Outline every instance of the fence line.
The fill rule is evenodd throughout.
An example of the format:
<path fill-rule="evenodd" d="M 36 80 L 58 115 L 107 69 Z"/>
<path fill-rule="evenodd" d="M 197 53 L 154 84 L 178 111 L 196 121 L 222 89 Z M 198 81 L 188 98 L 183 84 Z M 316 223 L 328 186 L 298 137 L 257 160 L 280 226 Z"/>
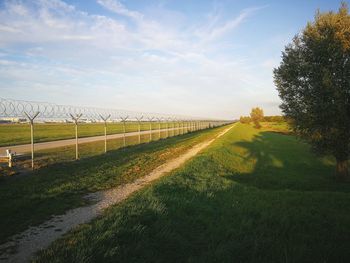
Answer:
<path fill-rule="evenodd" d="M 141 121 L 144 120 L 149 123 L 149 142 L 153 140 L 153 135 L 152 123 L 158 121 L 159 139 L 161 139 L 161 123 L 166 122 L 166 138 L 169 138 L 169 123 L 173 123 L 172 131 L 172 135 L 175 136 L 175 129 L 178 135 L 209 128 L 212 128 L 230 123 L 233 121 L 209 119 L 176 115 L 130 111 L 111 109 L 106 109 L 91 107 L 83 107 L 67 105 L 60 105 L 51 103 L 17 100 L 0 98 L 0 117 L 5 118 L 24 118 L 29 121 L 31 132 L 31 166 L 34 170 L 34 155 L 35 151 L 34 134 L 34 127 L 35 120 L 67 120 L 67 118 L 74 122 L 75 126 L 75 159 L 79 159 L 79 140 L 78 127 L 80 122 L 89 121 L 100 122 L 104 122 L 104 151 L 107 152 L 107 133 L 108 121 L 117 121 L 123 123 L 123 147 L 126 146 L 126 121 L 138 122 L 138 142 L 141 143 Z"/>
<path fill-rule="evenodd" d="M 52 103 L 17 100 L 0 98 L 0 117 L 11 117 L 26 118 L 26 115 L 33 116 L 38 113 L 37 118 L 44 119 L 64 119 L 70 118 L 70 114 L 75 116 L 81 114 L 85 120 L 86 119 L 93 121 L 97 121 L 101 120 L 101 116 L 110 116 L 110 120 L 118 120 L 122 118 L 128 117 L 129 120 L 136 120 L 142 117 L 148 118 L 149 117 L 153 117 L 157 119 L 165 119 L 167 118 L 187 120 L 191 119 L 194 120 L 199 120 L 203 118 L 187 116 L 168 114 L 151 113 L 114 109 L 76 106 L 68 105 L 61 105 Z"/>

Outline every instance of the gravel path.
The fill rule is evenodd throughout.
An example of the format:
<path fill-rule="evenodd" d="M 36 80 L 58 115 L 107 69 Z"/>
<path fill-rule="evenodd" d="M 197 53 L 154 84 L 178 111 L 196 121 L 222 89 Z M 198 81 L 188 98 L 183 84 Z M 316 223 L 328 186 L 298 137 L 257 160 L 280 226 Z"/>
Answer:
<path fill-rule="evenodd" d="M 36 252 L 49 246 L 54 241 L 73 228 L 79 225 L 90 221 L 100 215 L 104 209 L 112 205 L 120 202 L 126 199 L 129 195 L 162 176 L 179 167 L 202 150 L 207 147 L 216 139 L 220 137 L 230 130 L 234 126 L 231 126 L 218 134 L 215 138 L 198 144 L 182 155 L 158 167 L 146 176 L 135 181 L 109 190 L 92 193 L 85 197 L 96 202 L 92 205 L 68 210 L 64 215 L 56 216 L 42 224 L 36 227 L 32 227 L 18 235 L 13 236 L 10 241 L 0 246 L 0 252 L 3 252 L 0 257 L 0 262 L 29 262 Z"/>

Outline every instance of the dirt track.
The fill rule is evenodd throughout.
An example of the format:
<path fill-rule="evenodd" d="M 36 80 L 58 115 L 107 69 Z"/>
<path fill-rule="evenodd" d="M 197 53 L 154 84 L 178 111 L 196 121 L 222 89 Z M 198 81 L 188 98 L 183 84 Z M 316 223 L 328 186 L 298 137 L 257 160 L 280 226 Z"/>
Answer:
<path fill-rule="evenodd" d="M 42 224 L 36 227 L 32 227 L 22 233 L 11 237 L 15 241 L 8 242 L 0 246 L 0 251 L 7 251 L 1 257 L 0 262 L 28 262 L 33 257 L 35 253 L 42 249 L 46 248 L 54 241 L 73 228 L 79 225 L 90 221 L 101 214 L 105 208 L 118 203 L 126 199 L 129 195 L 145 186 L 155 180 L 179 167 L 191 158 L 210 145 L 214 141 L 230 130 L 234 126 L 231 126 L 218 134 L 215 138 L 198 144 L 182 155 L 158 167 L 146 176 L 135 181 L 109 190 L 92 193 L 85 197 L 95 201 L 96 203 L 92 205 L 69 210 L 64 215 L 56 216 Z M 15 249 L 14 253 L 9 252 Z"/>

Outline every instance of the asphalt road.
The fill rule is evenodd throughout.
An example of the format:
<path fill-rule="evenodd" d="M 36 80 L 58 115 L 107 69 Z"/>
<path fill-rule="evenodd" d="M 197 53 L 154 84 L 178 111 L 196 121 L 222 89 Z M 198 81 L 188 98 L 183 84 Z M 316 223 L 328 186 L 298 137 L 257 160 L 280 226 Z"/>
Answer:
<path fill-rule="evenodd" d="M 37 143 L 36 142 L 34 146 L 36 151 L 39 150 L 49 149 L 66 146 L 73 145 L 75 144 L 75 139 L 66 139 L 64 140 L 60 140 L 45 142 Z M 0 156 L 6 156 L 6 150 L 9 149 L 13 152 L 19 154 L 23 154 L 31 152 L 31 144 L 25 144 L 21 145 L 8 146 L 0 147 Z M 95 136 L 89 137 L 79 138 L 78 143 L 89 143 L 104 140 L 104 135 L 100 136 Z M 115 139 L 124 137 L 122 132 L 121 134 L 117 134 L 107 135 L 107 139 Z M 126 137 L 137 136 L 139 132 L 130 132 L 126 133 Z M 150 134 L 149 130 L 145 131 L 140 132 L 141 135 Z M 152 130 L 152 134 L 159 133 L 159 129 L 155 130 Z M 181 128 L 172 128 L 168 130 L 171 131 L 179 129 L 181 133 Z M 167 130 L 163 129 L 160 131 L 164 132 Z"/>

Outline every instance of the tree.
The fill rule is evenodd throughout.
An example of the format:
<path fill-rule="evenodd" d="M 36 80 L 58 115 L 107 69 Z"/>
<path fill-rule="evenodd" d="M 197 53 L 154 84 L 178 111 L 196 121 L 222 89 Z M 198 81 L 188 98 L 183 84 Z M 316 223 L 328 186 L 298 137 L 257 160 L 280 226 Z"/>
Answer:
<path fill-rule="evenodd" d="M 283 116 L 279 116 L 277 115 L 275 116 L 264 116 L 263 121 L 266 122 L 277 122 L 279 123 L 284 122 L 286 121 L 284 117 Z"/>
<path fill-rule="evenodd" d="M 240 118 L 240 122 L 244 124 L 249 124 L 251 122 L 251 118 L 247 116 L 241 116 Z"/>
<path fill-rule="evenodd" d="M 349 178 L 348 167 L 348 162 L 350 150 L 350 18 L 347 5 L 343 2 L 338 13 L 330 12 L 324 13 L 316 12 L 315 21 L 309 22 L 304 30 L 293 39 L 292 43 L 286 46 L 282 56 L 282 61 L 279 67 L 274 70 L 274 78 L 282 103 L 280 107 L 286 116 L 292 119 L 294 131 L 303 138 L 310 142 L 315 151 L 322 154 L 333 154 L 336 159 L 336 178 L 343 180 Z"/>
<path fill-rule="evenodd" d="M 262 121 L 264 117 L 264 114 L 262 109 L 258 107 L 254 108 L 252 108 L 250 115 L 251 119 L 253 122 L 255 126 L 255 128 L 261 128 L 260 121 Z"/>

